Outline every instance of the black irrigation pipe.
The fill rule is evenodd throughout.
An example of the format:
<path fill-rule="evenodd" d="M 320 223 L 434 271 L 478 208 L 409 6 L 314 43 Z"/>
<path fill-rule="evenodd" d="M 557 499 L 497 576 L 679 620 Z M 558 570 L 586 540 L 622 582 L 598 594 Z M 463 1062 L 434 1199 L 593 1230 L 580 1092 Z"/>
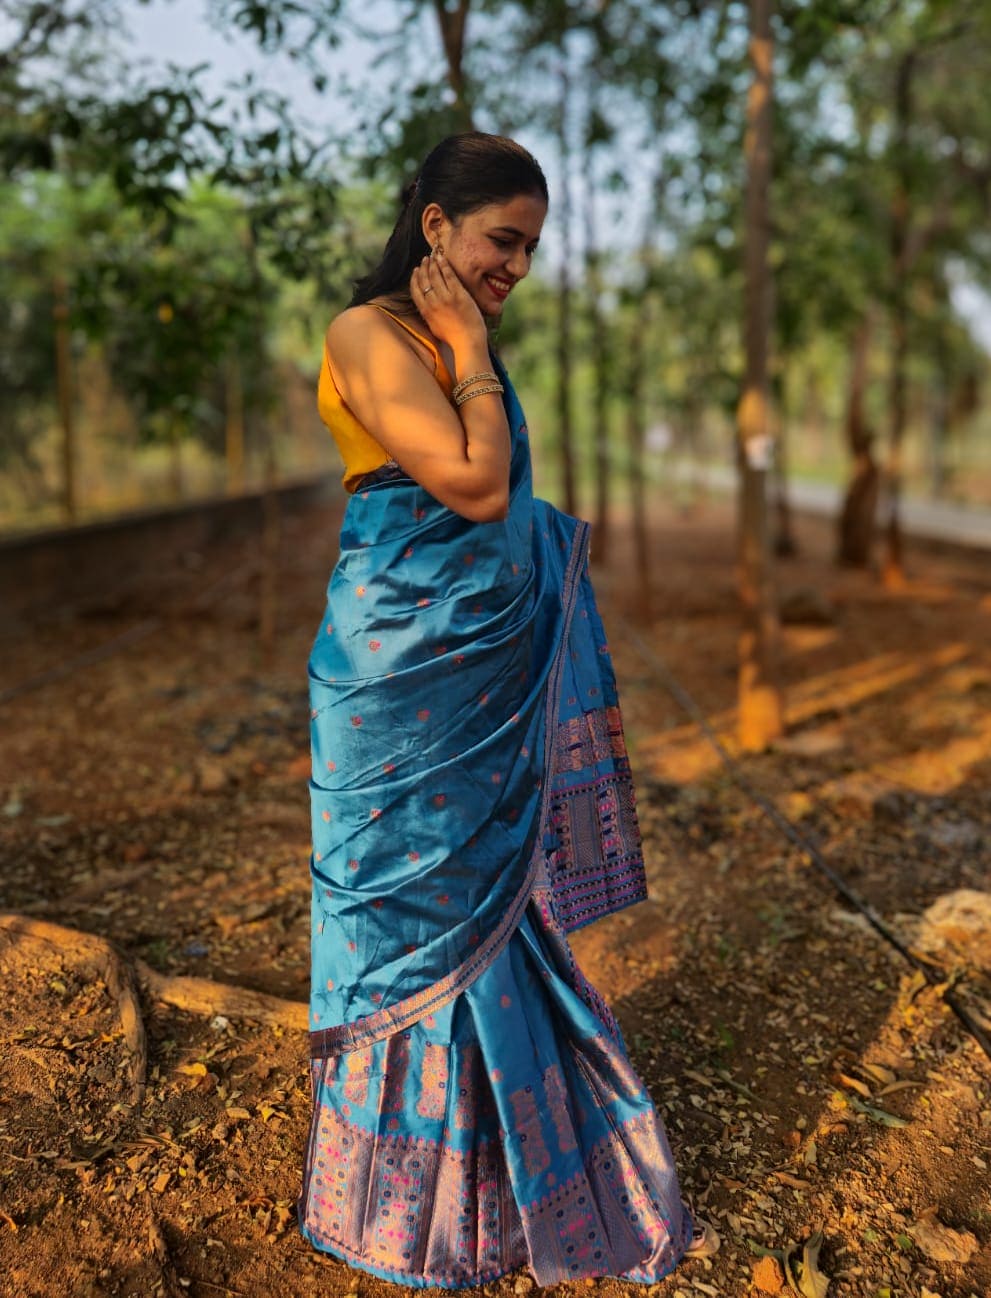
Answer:
<path fill-rule="evenodd" d="M 867 920 L 871 927 L 915 969 L 922 973 L 928 984 L 938 989 L 942 998 L 987 1056 L 991 1060 L 991 1037 L 947 985 L 947 977 L 939 966 L 924 959 L 909 948 L 888 926 L 869 903 L 863 900 L 844 878 L 832 868 L 815 845 L 803 835 L 799 828 L 753 785 L 739 763 L 726 748 L 694 699 L 674 676 L 664 661 L 625 618 L 619 618 L 624 634 L 654 671 L 662 684 L 696 723 L 715 750 L 737 785 L 764 813 L 787 840 L 800 849 L 846 901 Z"/>
<path fill-rule="evenodd" d="M 133 644 L 142 640 L 164 626 L 165 616 L 156 615 L 141 621 L 128 629 L 93 647 L 48 669 L 44 670 L 0 691 L 0 706 L 22 695 L 71 675 L 80 669 L 112 656 Z M 190 607 L 193 612 L 206 612 L 221 602 L 255 573 L 258 563 L 252 559 L 223 574 L 192 601 Z"/>
<path fill-rule="evenodd" d="M 144 620 L 120 634 L 49 669 L 35 674 L 16 684 L 0 691 L 0 705 L 42 686 L 70 676 L 78 670 L 91 665 L 147 637 L 162 625 L 161 618 L 156 617 Z"/>

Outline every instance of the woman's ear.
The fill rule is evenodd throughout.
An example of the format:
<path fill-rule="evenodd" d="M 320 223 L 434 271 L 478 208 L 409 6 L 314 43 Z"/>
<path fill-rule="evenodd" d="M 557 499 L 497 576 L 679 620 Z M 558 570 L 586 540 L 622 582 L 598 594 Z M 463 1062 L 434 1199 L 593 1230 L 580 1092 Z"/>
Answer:
<path fill-rule="evenodd" d="M 423 211 L 421 219 L 422 230 L 427 243 L 432 247 L 441 241 L 448 223 L 443 211 L 439 204 L 433 202 L 426 205 Z"/>

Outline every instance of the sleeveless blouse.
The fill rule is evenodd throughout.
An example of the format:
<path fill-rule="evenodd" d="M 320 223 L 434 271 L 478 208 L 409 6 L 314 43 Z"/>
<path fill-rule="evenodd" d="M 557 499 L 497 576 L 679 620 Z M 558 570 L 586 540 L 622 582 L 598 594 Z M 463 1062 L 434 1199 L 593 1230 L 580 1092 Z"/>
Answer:
<path fill-rule="evenodd" d="M 334 379 L 325 342 L 318 384 L 318 410 L 322 420 L 332 434 L 344 464 L 343 485 L 346 491 L 353 494 L 362 480 L 370 473 L 394 462 L 386 451 L 360 422 L 345 401 Z M 434 358 L 434 375 L 449 400 L 452 396 L 453 386 L 452 379 L 435 343 L 406 323 L 401 317 L 381 306 L 371 303 L 392 319 L 430 351 Z"/>

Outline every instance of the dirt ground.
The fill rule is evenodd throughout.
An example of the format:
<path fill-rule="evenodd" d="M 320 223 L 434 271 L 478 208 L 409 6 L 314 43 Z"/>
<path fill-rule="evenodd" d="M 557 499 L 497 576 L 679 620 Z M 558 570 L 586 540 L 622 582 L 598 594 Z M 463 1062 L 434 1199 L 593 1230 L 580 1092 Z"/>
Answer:
<path fill-rule="evenodd" d="M 991 1063 L 940 996 L 829 883 L 808 855 L 811 845 L 909 946 L 931 949 L 959 1000 L 991 1029 L 991 930 L 960 903 L 991 891 L 991 575 L 987 556 L 913 551 L 907 588 L 886 594 L 869 575 L 834 570 L 828 530 L 810 521 L 800 528 L 802 556 L 781 566 L 780 584 L 796 619 L 783 632 L 788 735 L 770 754 L 739 759 L 745 778 L 801 831 L 805 846 L 793 845 L 735 782 L 628 631 L 633 623 L 732 748 L 736 625 L 730 517 L 715 504 L 692 516 L 658 516 L 649 618 L 622 552 L 598 580 L 638 779 L 651 900 L 575 936 L 580 960 L 611 1001 L 670 1132 L 687 1198 L 721 1230 L 723 1249 L 651 1288 L 654 1298 L 736 1297 L 781 1289 L 780 1264 L 761 1255 L 822 1233 L 820 1298 L 988 1298 L 991 1290 Z M 302 1001 L 308 980 L 307 654 L 334 554 L 336 522 L 330 510 L 285 521 L 280 559 L 278 631 L 271 663 L 259 652 L 257 581 L 221 584 L 251 556 L 248 542 L 185 558 L 160 586 L 87 608 L 60 608 L 3 639 L 1 689 L 47 671 L 161 613 L 152 633 L 0 706 L 0 910 L 106 937 L 131 962 Z M 294 1207 L 308 1115 L 307 1044 L 302 1031 L 168 1006 L 144 989 L 138 1006 L 147 1037 L 147 1089 L 136 1111 L 120 989 L 73 943 L 55 944 L 0 930 L 0 1295 L 155 1295 L 392 1298 L 400 1291 L 313 1251 L 296 1232 Z M 484 1289 L 497 1298 L 529 1292 L 529 1278 L 512 1275 Z M 607 1279 L 559 1291 L 596 1289 L 609 1298 L 643 1290 Z M 205 611 L 189 596 L 213 585 L 221 593 Z"/>

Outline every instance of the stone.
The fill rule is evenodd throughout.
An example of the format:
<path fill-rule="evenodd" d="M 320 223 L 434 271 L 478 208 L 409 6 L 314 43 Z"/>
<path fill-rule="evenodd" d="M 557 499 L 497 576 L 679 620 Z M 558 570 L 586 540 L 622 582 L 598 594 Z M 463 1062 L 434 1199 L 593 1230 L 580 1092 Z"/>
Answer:
<path fill-rule="evenodd" d="M 915 941 L 920 950 L 931 953 L 951 953 L 972 966 L 983 969 L 991 969 L 991 893 L 972 889 L 959 889 L 939 897 L 923 913 L 920 919 Z"/>
<path fill-rule="evenodd" d="M 951 850 L 976 850 L 982 845 L 982 828 L 975 822 L 967 819 L 956 821 L 945 820 L 936 823 L 928 831 L 928 837 L 937 846 Z"/>
<path fill-rule="evenodd" d="M 760 1292 L 773 1295 L 780 1293 L 784 1286 L 784 1277 L 781 1266 L 776 1257 L 766 1256 L 759 1259 L 753 1266 L 753 1284 Z"/>
<path fill-rule="evenodd" d="M 936 1207 L 930 1207 L 923 1212 L 915 1223 L 907 1228 L 907 1232 L 916 1242 L 921 1251 L 933 1261 L 965 1264 L 978 1249 L 978 1241 L 970 1231 L 958 1231 L 943 1224 L 936 1215 Z"/>
<path fill-rule="evenodd" d="M 228 781 L 227 772 L 224 766 L 220 763 L 207 760 L 203 760 L 199 762 L 197 770 L 199 791 L 206 793 L 218 793 L 226 787 Z"/>
<path fill-rule="evenodd" d="M 776 741 L 775 748 L 798 756 L 814 758 L 839 751 L 844 747 L 845 739 L 842 730 L 835 726 L 823 726 L 799 731 Z"/>

